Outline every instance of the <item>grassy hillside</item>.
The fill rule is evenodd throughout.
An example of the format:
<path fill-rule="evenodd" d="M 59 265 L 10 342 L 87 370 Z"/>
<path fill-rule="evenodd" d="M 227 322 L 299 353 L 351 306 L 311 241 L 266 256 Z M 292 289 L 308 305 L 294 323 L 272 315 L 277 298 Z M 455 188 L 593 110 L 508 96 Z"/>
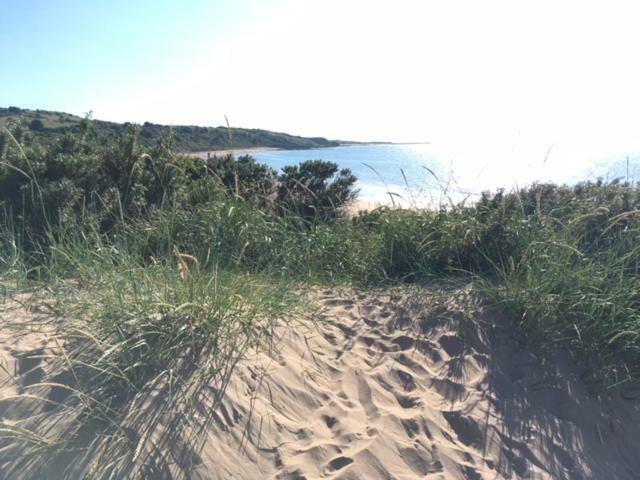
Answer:
<path fill-rule="evenodd" d="M 171 130 L 174 136 L 176 150 L 183 152 L 190 152 L 234 148 L 269 147 L 287 149 L 302 149 L 337 146 L 338 142 L 319 137 L 307 138 L 258 129 L 231 128 L 231 139 L 228 127 L 206 127 L 182 125 L 172 127 L 145 122 L 140 128 L 139 143 L 147 148 L 153 146 L 161 136 L 165 135 Z M 77 133 L 81 131 L 82 118 L 68 113 L 39 110 L 31 110 L 14 107 L 0 108 L 0 127 L 21 121 L 30 130 L 33 136 L 41 141 L 46 142 L 66 132 Z M 123 134 L 128 124 L 124 124 L 98 120 L 92 120 L 92 128 L 99 140 L 113 139 Z"/>

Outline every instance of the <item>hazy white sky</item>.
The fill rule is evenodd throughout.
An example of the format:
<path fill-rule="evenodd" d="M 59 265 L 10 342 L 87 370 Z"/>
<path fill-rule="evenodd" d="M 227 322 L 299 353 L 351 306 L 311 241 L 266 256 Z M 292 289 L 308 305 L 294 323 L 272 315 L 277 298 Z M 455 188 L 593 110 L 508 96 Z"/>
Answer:
<path fill-rule="evenodd" d="M 97 60 L 104 54 L 110 68 L 99 72 L 94 62 L 86 68 L 91 52 L 68 59 L 68 66 L 80 75 L 86 74 L 85 83 L 60 96 L 66 87 L 47 80 L 47 70 L 41 71 L 39 84 L 12 90 L 1 81 L 0 103 L 82 112 L 92 109 L 96 118 L 157 123 L 221 125 L 226 114 L 233 125 L 344 139 L 408 141 L 433 141 L 450 155 L 494 155 L 502 159 L 541 160 L 550 146 L 554 159 L 562 152 L 567 160 L 640 148 L 640 64 L 637 59 L 640 45 L 640 2 L 549 1 L 297 0 L 214 2 L 194 1 L 148 3 L 146 10 L 129 11 L 125 1 L 117 15 L 131 15 L 130 21 L 104 33 L 100 45 L 91 44 L 92 32 L 85 34 Z M 130 46 L 121 45 L 117 56 L 106 56 L 112 39 L 138 32 Z M 97 12 L 94 20 L 109 24 L 110 12 Z M 36 47 L 42 50 L 56 44 L 46 40 Z M 135 56 L 136 65 L 122 63 Z M 40 97 L 28 97 L 28 92 L 39 92 Z"/>

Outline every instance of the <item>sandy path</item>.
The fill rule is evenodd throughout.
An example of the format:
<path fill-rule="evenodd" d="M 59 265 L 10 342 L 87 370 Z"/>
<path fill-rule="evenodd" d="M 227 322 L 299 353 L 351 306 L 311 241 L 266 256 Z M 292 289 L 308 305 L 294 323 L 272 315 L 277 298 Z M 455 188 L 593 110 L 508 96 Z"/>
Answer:
<path fill-rule="evenodd" d="M 522 340 L 514 338 L 511 323 L 473 303 L 465 289 L 442 290 L 421 288 L 400 294 L 393 291 L 368 292 L 328 290 L 313 295 L 321 308 L 315 324 L 300 322 L 281 330 L 272 347 L 253 354 L 237 367 L 221 404 L 215 410 L 203 402 L 187 433 L 162 433 L 163 417 L 155 418 L 152 437 L 163 453 L 141 454 L 139 472 L 148 472 L 147 478 L 124 474 L 113 478 L 285 479 L 592 479 L 636 479 L 640 464 L 640 392 L 628 388 L 603 395 L 586 370 L 559 351 L 546 360 Z M 0 358 L 7 371 L 19 374 L 17 378 L 4 378 L 0 395 L 17 394 L 32 375 L 42 374 L 38 354 L 47 348 L 45 332 L 3 330 L 0 339 Z M 29 321 L 29 314 L 15 304 L 1 310 L 5 323 Z M 3 421 L 14 422 L 21 417 L 19 404 L 0 410 Z M 132 439 L 143 434 L 134 421 L 130 423 Z M 13 463 L 0 452 L 0 471 Z M 154 398 L 163 405 L 171 403 L 158 397 Z"/>
<path fill-rule="evenodd" d="M 511 341 L 509 332 L 489 325 L 496 320 L 476 306 L 467 306 L 464 294 L 436 299 L 425 289 L 412 300 L 413 306 L 399 307 L 399 299 L 390 296 L 327 291 L 319 299 L 325 310 L 316 331 L 300 329 L 286 333 L 278 353 L 257 355 L 241 365 L 224 401 L 223 414 L 217 416 L 217 427 L 208 432 L 198 472 L 202 478 L 351 479 L 397 479 L 604 478 L 631 479 L 640 471 L 640 402 L 614 398 L 598 398 L 584 380 L 585 373 L 559 354 L 552 365 Z M 425 333 L 417 335 L 414 326 L 422 321 Z"/>

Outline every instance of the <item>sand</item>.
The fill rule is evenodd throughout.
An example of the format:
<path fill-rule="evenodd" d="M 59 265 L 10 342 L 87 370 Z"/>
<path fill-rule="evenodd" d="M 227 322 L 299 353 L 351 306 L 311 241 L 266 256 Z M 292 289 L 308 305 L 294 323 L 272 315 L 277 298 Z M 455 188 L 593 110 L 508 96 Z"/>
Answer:
<path fill-rule="evenodd" d="M 245 155 L 250 155 L 256 153 L 274 151 L 282 150 L 281 148 L 267 147 L 255 147 L 251 148 L 227 149 L 210 150 L 208 151 L 193 152 L 188 155 L 204 158 L 211 157 L 215 156 L 222 157 L 230 155 L 237 157 Z"/>
<path fill-rule="evenodd" d="M 391 208 L 387 203 L 378 201 L 370 199 L 356 198 L 347 204 L 344 208 L 346 215 L 351 216 L 357 216 L 361 212 L 371 211 L 384 206 Z"/>
<path fill-rule="evenodd" d="M 297 329 L 284 334 L 277 355 L 256 355 L 239 368 L 222 407 L 228 414 L 219 416 L 217 427 L 209 431 L 198 472 L 202 478 L 355 479 L 416 479 L 584 478 L 617 479 L 636 478 L 640 467 L 640 401 L 622 399 L 620 392 L 609 397 L 598 396 L 595 386 L 586 381 L 588 374 L 559 351 L 551 362 L 536 354 L 534 349 L 514 343 L 508 324 L 468 303 L 464 290 L 437 295 L 429 291 L 417 291 L 409 301 L 382 293 L 378 295 L 330 290 L 320 296 L 324 311 L 314 330 Z M 416 331 L 416 324 L 423 323 L 424 333 Z"/>
<path fill-rule="evenodd" d="M 175 453 L 153 461 L 166 463 L 148 478 L 260 479 L 592 479 L 634 479 L 640 471 L 640 392 L 630 387 L 604 390 L 589 371 L 561 350 L 543 355 L 514 331 L 512 322 L 473 301 L 466 287 L 403 290 L 359 291 L 350 289 L 317 291 L 309 299 L 320 306 L 313 320 L 299 320 L 277 330 L 272 343 L 250 354 L 234 371 L 224 397 L 217 408 L 202 407 L 194 419 L 191 434 L 166 446 Z M 32 348 L 43 348 L 37 332 L 27 341 L 16 343 L 5 334 L 1 337 L 0 354 L 7 366 Z M 6 381 L 0 393 L 12 392 L 12 382 Z M 175 452 L 189 450 L 188 462 Z M 142 462 L 151 462 L 152 453 L 140 456 Z M 13 315 L 20 315 L 20 308 L 14 306 Z"/>

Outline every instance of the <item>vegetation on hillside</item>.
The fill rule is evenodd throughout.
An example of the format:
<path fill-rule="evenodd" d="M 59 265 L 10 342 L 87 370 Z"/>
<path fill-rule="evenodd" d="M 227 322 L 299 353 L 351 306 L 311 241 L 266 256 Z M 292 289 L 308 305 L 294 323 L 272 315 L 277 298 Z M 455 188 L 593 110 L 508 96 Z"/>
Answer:
<path fill-rule="evenodd" d="M 138 141 L 143 146 L 151 148 L 170 131 L 174 138 L 174 147 L 181 152 L 198 152 L 221 149 L 263 147 L 290 149 L 304 149 L 337 146 L 338 142 L 319 137 L 302 137 L 264 130 L 221 127 L 207 127 L 180 125 L 172 127 L 145 122 L 140 128 Z M 29 134 L 24 139 L 35 138 L 41 143 L 51 141 L 65 133 L 77 134 L 83 130 L 83 118 L 66 113 L 41 110 L 31 110 L 14 107 L 0 108 L 0 127 L 14 125 L 21 122 Z M 98 142 L 106 143 L 123 135 L 132 125 L 98 120 L 92 120 L 92 132 Z"/>
<path fill-rule="evenodd" d="M 383 208 L 346 218 L 341 210 L 354 195 L 354 175 L 328 162 L 311 161 L 276 172 L 249 157 L 200 159 L 177 154 L 171 136 L 162 137 L 149 149 L 143 146 L 138 128 L 128 127 L 120 136 L 100 142 L 91 134 L 92 122 L 85 122 L 78 133 L 63 135 L 43 144 L 23 142 L 19 126 L 0 136 L 0 282 L 6 292 L 29 289 L 45 295 L 56 317 L 54 338 L 68 338 L 50 349 L 51 365 L 38 382 L 28 385 L 21 395 L 29 401 L 31 416 L 18 423 L 6 420 L 0 429 L 0 447 L 6 454 L 0 470 L 7 479 L 18 471 L 34 476 L 58 467 L 69 478 L 90 472 L 95 478 L 156 475 L 142 459 L 147 449 L 154 449 L 152 428 L 133 436 L 131 426 L 148 425 L 149 414 L 160 423 L 185 427 L 197 401 L 215 406 L 234 364 L 249 349 L 265 339 L 275 324 L 297 306 L 294 294 L 310 283 L 348 282 L 365 286 L 455 277 L 471 280 L 478 295 L 512 318 L 515 330 L 540 347 L 564 346 L 612 383 L 629 382 L 640 377 L 640 189 L 631 184 L 590 182 L 574 186 L 534 185 L 520 191 L 487 193 L 475 204 L 450 205 L 437 210 L 402 210 Z M 166 406 L 160 413 L 144 409 L 150 391 Z M 41 419 L 64 418 L 55 429 Z"/>

